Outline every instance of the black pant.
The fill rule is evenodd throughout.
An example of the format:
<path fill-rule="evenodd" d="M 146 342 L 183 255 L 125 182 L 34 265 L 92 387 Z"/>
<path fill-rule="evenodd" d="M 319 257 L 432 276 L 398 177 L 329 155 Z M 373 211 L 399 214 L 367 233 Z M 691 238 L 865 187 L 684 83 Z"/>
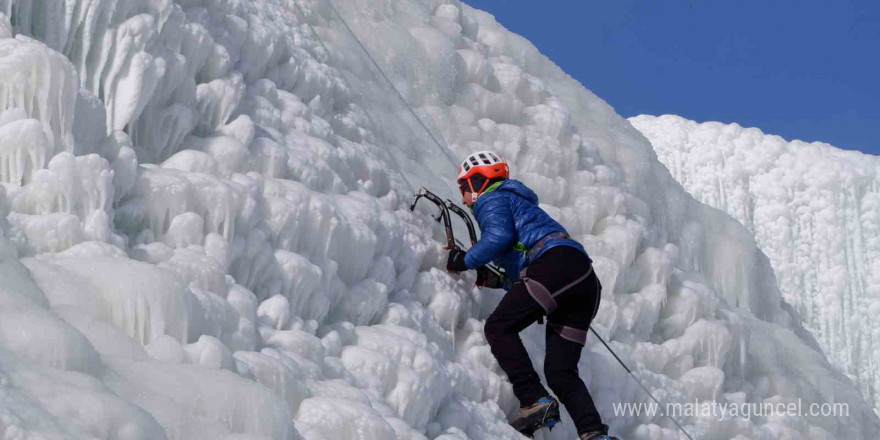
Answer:
<path fill-rule="evenodd" d="M 547 316 L 546 347 L 544 370 L 548 385 L 572 417 L 579 434 L 603 429 L 601 418 L 585 385 L 579 376 L 577 366 L 583 346 L 579 343 L 564 338 L 550 325 L 565 326 L 586 331 L 598 308 L 601 286 L 596 274 L 591 275 L 555 298 L 559 307 Z M 513 390 L 521 405 L 527 406 L 550 394 L 543 387 L 518 334 L 541 317 L 546 312 L 530 295 L 524 283 L 519 280 L 506 294 L 486 322 L 484 330 L 493 354 L 513 385 Z M 550 292 L 554 292 L 587 273 L 591 267 L 591 261 L 576 249 L 566 246 L 558 246 L 547 251 L 527 268 L 527 276 L 543 284 Z"/>

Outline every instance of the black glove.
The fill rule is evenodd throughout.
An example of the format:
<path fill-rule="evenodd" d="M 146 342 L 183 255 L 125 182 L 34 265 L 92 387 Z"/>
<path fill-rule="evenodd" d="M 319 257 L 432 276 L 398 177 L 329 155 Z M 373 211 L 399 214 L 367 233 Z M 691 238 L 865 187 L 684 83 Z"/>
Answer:
<path fill-rule="evenodd" d="M 450 272 L 460 272 L 468 270 L 465 264 L 465 258 L 466 252 L 460 249 L 454 248 L 449 251 L 446 269 Z"/>
<path fill-rule="evenodd" d="M 497 289 L 504 287 L 504 282 L 503 278 L 494 272 L 489 270 L 485 265 L 477 269 L 477 279 L 475 284 L 479 287 L 485 287 Z"/>

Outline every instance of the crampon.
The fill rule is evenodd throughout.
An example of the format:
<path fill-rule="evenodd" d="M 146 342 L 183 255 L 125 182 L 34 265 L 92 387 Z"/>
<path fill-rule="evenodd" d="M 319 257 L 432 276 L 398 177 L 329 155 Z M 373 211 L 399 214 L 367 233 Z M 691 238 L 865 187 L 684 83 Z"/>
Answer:
<path fill-rule="evenodd" d="M 515 419 L 511 423 L 512 427 L 527 437 L 533 437 L 535 432 L 541 429 L 546 428 L 552 430 L 560 421 L 559 405 L 555 398 L 549 397 L 539 399 L 535 404 L 520 409 Z"/>

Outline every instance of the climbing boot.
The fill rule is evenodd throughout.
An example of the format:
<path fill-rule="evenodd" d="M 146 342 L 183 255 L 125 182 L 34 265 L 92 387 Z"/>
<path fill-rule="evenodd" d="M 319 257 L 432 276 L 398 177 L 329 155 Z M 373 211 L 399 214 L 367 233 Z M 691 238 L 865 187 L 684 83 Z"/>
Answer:
<path fill-rule="evenodd" d="M 552 429 L 560 420 L 559 405 L 556 399 L 552 397 L 545 397 L 540 399 L 535 403 L 529 406 L 520 408 L 515 419 L 510 423 L 514 428 L 521 433 L 530 437 L 539 429 L 546 428 Z"/>

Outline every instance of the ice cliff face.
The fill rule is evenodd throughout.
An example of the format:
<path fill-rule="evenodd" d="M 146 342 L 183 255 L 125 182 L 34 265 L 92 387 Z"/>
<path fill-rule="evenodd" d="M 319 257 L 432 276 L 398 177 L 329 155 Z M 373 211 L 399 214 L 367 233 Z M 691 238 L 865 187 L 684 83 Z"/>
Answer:
<path fill-rule="evenodd" d="M 848 403 L 848 417 L 768 416 L 723 420 L 698 414 L 682 418 L 693 436 L 711 438 L 871 438 L 880 428 L 878 419 L 850 381 L 831 367 L 779 294 L 771 268 L 747 229 L 730 217 L 690 198 L 656 159 L 648 142 L 610 107 L 567 76 L 525 40 L 504 30 L 489 16 L 455 1 L 333 2 L 385 73 L 441 142 L 435 145 L 325 0 L 0 0 L 0 381 L 0 431 L 7 438 L 194 439 L 518 439 L 505 420 L 518 406 L 482 335 L 482 323 L 502 293 L 473 289 L 473 274 L 453 277 L 443 271 L 442 231 L 424 211 L 409 213 L 408 196 L 421 184 L 452 198 L 458 160 L 471 150 L 492 148 L 509 158 L 514 174 L 535 189 L 550 213 L 589 249 L 605 289 L 595 327 L 663 401 Z M 627 438 L 678 438 L 670 420 L 661 416 L 614 417 L 613 403 L 647 401 L 647 397 L 592 337 L 580 363 L 583 375 L 613 431 Z M 537 366 L 542 365 L 543 328 L 532 326 L 523 336 Z M 575 436 L 569 419 L 549 436 L 558 440 Z"/>
<path fill-rule="evenodd" d="M 650 140 L 661 162 L 667 166 L 674 177 L 698 200 L 727 212 L 754 233 L 759 246 L 770 259 L 783 297 L 796 309 L 833 364 L 850 376 L 869 402 L 879 409 L 880 323 L 877 318 L 880 310 L 880 158 L 819 143 L 788 142 L 777 136 L 766 135 L 757 129 L 711 122 L 700 124 L 675 116 L 642 116 L 630 118 L 630 122 Z"/>

